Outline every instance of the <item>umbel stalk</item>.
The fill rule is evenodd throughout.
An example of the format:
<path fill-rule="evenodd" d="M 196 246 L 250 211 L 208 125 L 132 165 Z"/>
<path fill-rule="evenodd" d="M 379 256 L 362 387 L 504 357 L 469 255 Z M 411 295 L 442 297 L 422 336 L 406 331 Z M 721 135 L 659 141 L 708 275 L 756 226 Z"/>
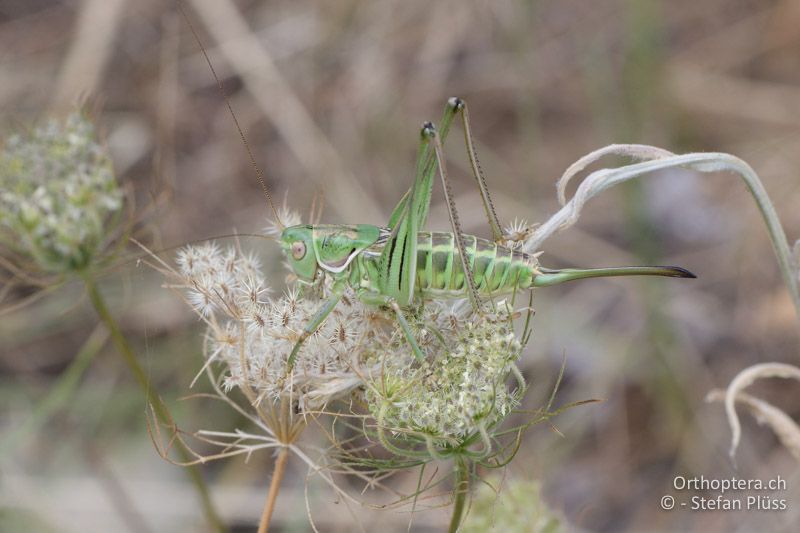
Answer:
<path fill-rule="evenodd" d="M 85 274 L 84 280 L 89 298 L 98 315 L 110 332 L 112 340 L 121 356 L 141 387 L 159 422 L 166 424 L 170 423 L 171 419 L 167 407 L 153 388 L 146 373 L 140 364 L 127 340 L 107 307 L 103 298 L 90 274 Z M 214 508 L 208 488 L 199 470 L 194 464 L 187 468 L 189 477 L 196 490 L 209 526 L 215 531 L 222 532 L 226 530 L 225 526 Z M 191 461 L 193 458 L 180 440 L 175 442 L 175 448 L 183 461 Z"/>

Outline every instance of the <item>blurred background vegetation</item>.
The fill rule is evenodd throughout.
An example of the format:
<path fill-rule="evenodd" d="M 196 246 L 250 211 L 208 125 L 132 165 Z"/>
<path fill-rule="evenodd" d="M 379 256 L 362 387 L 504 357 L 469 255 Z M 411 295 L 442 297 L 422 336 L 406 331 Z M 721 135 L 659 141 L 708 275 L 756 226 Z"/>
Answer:
<path fill-rule="evenodd" d="M 764 181 L 791 239 L 800 232 L 800 4 L 796 0 L 616 1 L 274 1 L 186 0 L 186 8 L 225 86 L 271 191 L 307 214 L 314 199 L 323 199 L 325 222 L 382 224 L 411 181 L 419 125 L 438 118 L 449 95 L 468 99 L 479 154 L 501 218 L 542 221 L 557 208 L 554 182 L 567 166 L 586 152 L 611 143 L 653 143 L 675 152 L 724 150 L 753 165 Z M 535 292 L 534 336 L 520 365 L 531 385 L 525 407 L 535 409 L 547 400 L 564 356 L 567 370 L 556 404 L 598 397 L 606 401 L 571 410 L 553 421 L 561 434 L 543 425 L 529 432 L 507 476 L 541 480 L 541 498 L 573 526 L 595 531 L 757 528 L 790 529 L 800 513 L 800 483 L 795 462 L 770 433 L 746 417 L 737 470 L 726 456 L 730 433 L 720 406 L 703 403 L 707 390 L 727 384 L 740 369 L 761 361 L 797 362 L 797 321 L 755 206 L 736 177 L 675 171 L 617 188 L 591 204 L 579 225 L 547 243 L 542 261 L 547 267 L 674 263 L 697 273 L 698 280 L 622 279 L 588 281 Z M 118 179 L 130 190 L 142 229 L 136 236 L 158 250 L 224 234 L 262 232 L 268 212 L 252 167 L 207 65 L 175 2 L 163 0 L 0 0 L 0 119 L 4 133 L 64 112 L 85 97 L 113 154 Z M 78 352 L 97 322 L 78 283 L 65 285 L 14 311 L 32 290 L 18 287 L 4 295 L 0 320 L 0 443 L 15 435 L 15 445 L 0 451 L 0 530 L 65 531 L 196 531 L 203 519 L 183 472 L 157 457 L 146 431 L 143 396 L 107 344 L 70 395 L 41 426 L 20 436 L 19 429 Z M 232 410 L 208 400 L 177 400 L 206 386 L 188 387 L 202 363 L 201 324 L 153 271 L 137 265 L 134 249 L 100 282 L 145 367 L 182 427 L 232 430 L 245 424 Z M 658 505 L 676 476 L 787 478 L 789 509 L 782 513 L 663 512 Z M 270 475 L 271 456 L 256 455 L 205 466 L 217 505 L 228 524 L 246 532 L 257 521 Z M 460 140 L 454 135 L 447 150 L 466 232 L 489 236 Z M 308 529 L 304 498 L 307 469 L 291 461 L 274 520 L 283 531 Z M 354 520 L 324 485 L 312 481 L 308 489 L 311 512 L 322 531 L 350 531 Z M 796 384 L 768 381 L 754 385 L 754 392 L 797 417 L 800 413 Z M 275 290 L 282 290 L 284 273 L 276 243 L 242 236 L 243 246 L 260 250 Z M 366 529 L 406 530 L 409 514 L 363 508 L 357 512 Z M 440 530 L 448 519 L 446 509 L 415 516 L 414 530 Z M 450 229 L 440 192 L 431 206 L 430 228 Z M 417 482 L 413 474 L 394 481 L 407 489 Z"/>

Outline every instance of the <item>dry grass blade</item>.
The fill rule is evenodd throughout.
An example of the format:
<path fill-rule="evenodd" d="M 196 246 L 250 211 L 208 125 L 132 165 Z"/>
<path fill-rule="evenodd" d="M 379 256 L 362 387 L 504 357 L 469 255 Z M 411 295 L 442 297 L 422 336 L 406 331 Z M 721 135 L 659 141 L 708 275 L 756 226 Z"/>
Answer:
<path fill-rule="evenodd" d="M 791 365 L 780 363 L 762 363 L 747 368 L 742 371 L 733 379 L 725 392 L 717 390 L 710 392 L 706 401 L 719 401 L 724 399 L 726 413 L 732 433 L 730 455 L 733 459 L 741 438 L 741 425 L 734 406 L 737 401 L 746 404 L 759 419 L 771 427 L 784 445 L 796 458 L 800 459 L 800 429 L 795 422 L 782 411 L 768 403 L 740 392 L 758 379 L 776 377 L 794 379 L 800 381 L 800 368 Z"/>
<path fill-rule="evenodd" d="M 55 107 L 71 107 L 78 99 L 96 92 L 103 79 L 114 49 L 111 44 L 118 34 L 118 27 L 123 18 L 124 10 L 126 4 L 125 0 L 90 0 L 83 3 L 74 39 L 61 68 L 60 78 L 57 84 L 58 89 L 53 99 Z"/>
<path fill-rule="evenodd" d="M 557 195 L 560 205 L 565 205 L 567 201 L 566 196 L 566 188 L 569 182 L 578 174 L 584 170 L 590 165 L 608 155 L 622 156 L 641 161 L 655 160 L 675 156 L 672 152 L 656 147 L 647 145 L 631 144 L 613 144 L 594 151 L 582 157 L 568 167 L 557 183 Z"/>
<path fill-rule="evenodd" d="M 652 146 L 650 155 L 657 159 L 616 168 L 606 168 L 595 171 L 585 178 L 571 199 L 565 203 L 562 208 L 536 229 L 523 246 L 523 251 L 530 253 L 538 251 L 545 240 L 557 233 L 574 225 L 578 220 L 583 209 L 588 201 L 607 189 L 633 179 L 668 169 L 685 168 L 704 173 L 731 172 L 741 177 L 760 210 L 768 231 L 784 282 L 789 290 L 797 312 L 800 317 L 800 293 L 795 265 L 787 238 L 776 211 L 758 175 L 747 163 L 735 156 L 723 153 L 693 153 L 681 155 L 667 156 L 668 152 Z M 578 161 L 570 169 L 583 167 L 602 156 L 612 154 L 645 156 L 647 147 L 640 145 L 613 145 L 588 155 Z M 563 189 L 574 173 L 569 169 L 559 182 L 559 197 L 565 199 Z"/>
<path fill-rule="evenodd" d="M 268 51 L 254 35 L 238 8 L 228 0 L 221 1 L 193 0 L 191 4 L 203 21 L 207 29 L 221 45 L 221 49 L 262 111 L 284 138 L 299 162 L 306 167 L 308 178 L 316 180 L 321 187 L 333 181 L 338 185 L 327 189 L 331 205 L 342 215 L 349 215 L 353 206 L 353 198 L 365 199 L 370 197 L 341 159 L 330 140 L 316 122 L 287 80 L 280 71 Z M 380 220 L 381 215 L 372 202 L 360 202 L 358 208 L 366 219 Z"/>
<path fill-rule="evenodd" d="M 746 393 L 740 392 L 735 397 L 735 401 L 748 407 L 759 423 L 768 425 L 775 433 L 784 447 L 800 462 L 800 427 L 786 413 L 769 403 Z M 707 397 L 708 401 L 725 401 L 726 391 L 717 389 L 710 392 Z"/>

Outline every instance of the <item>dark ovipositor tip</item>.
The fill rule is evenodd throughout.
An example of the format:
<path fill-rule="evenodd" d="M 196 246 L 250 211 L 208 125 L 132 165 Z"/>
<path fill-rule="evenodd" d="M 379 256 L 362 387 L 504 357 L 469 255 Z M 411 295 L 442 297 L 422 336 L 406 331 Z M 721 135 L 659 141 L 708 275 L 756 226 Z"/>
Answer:
<path fill-rule="evenodd" d="M 674 272 L 673 277 L 694 279 L 698 277 L 693 273 L 687 269 L 680 267 L 671 266 L 667 267 L 664 267 Z"/>

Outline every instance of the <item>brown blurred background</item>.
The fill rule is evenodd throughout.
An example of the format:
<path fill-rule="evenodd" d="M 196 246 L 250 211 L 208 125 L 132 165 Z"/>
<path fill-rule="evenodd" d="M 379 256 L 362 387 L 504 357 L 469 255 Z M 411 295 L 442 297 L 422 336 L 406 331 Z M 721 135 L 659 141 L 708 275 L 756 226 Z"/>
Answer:
<path fill-rule="evenodd" d="M 501 218 L 541 221 L 557 209 L 554 181 L 577 157 L 610 143 L 652 143 L 676 152 L 721 151 L 741 156 L 760 174 L 792 240 L 800 234 L 800 7 L 796 0 L 616 1 L 274 1 L 186 0 L 186 8 L 228 93 L 269 186 L 278 199 L 307 214 L 314 198 L 324 198 L 324 221 L 384 224 L 393 205 L 410 184 L 419 125 L 439 118 L 446 97 L 458 95 L 468 100 L 481 160 Z M 703 403 L 708 390 L 726 385 L 739 370 L 761 361 L 797 362 L 798 324 L 757 210 L 736 176 L 670 172 L 615 189 L 592 203 L 578 226 L 547 242 L 542 260 L 547 267 L 674 263 L 696 272 L 698 280 L 626 279 L 590 281 L 536 291 L 534 336 L 520 365 L 531 384 L 525 407 L 543 405 L 566 355 L 566 375 L 556 403 L 601 397 L 605 402 L 573 409 L 553 421 L 563 436 L 543 425 L 529 432 L 507 475 L 542 479 L 544 499 L 575 527 L 593 531 L 692 530 L 792 530 L 800 514 L 800 481 L 796 463 L 768 430 L 743 414 L 744 437 L 736 466 L 727 457 L 730 434 L 721 406 Z M 0 4 L 0 106 L 4 131 L 44 118 L 88 96 L 114 157 L 120 180 L 129 185 L 149 226 L 141 236 L 158 249 L 225 234 L 262 232 L 268 212 L 253 169 L 195 39 L 172 0 L 89 0 L 82 1 L 2 0 Z M 203 519 L 181 471 L 158 458 L 145 430 L 143 398 L 108 346 L 84 376 L 76 393 L 42 429 L 0 460 L 0 529 L 38 531 L 199 530 Z M 213 402 L 179 401 L 202 362 L 200 324 L 156 274 L 127 260 L 102 281 L 116 312 L 182 427 L 228 430 L 244 425 L 230 410 Z M 33 304 L 0 318 L 0 437 L 19 425 L 44 395 L 96 324 L 78 285 L 68 285 Z M 658 504 L 676 475 L 788 479 L 787 512 L 663 512 Z M 267 453 L 205 466 L 217 503 L 229 524 L 247 532 L 258 518 L 269 477 L 271 459 Z M 446 149 L 466 232 L 489 236 L 459 137 L 454 135 Z M 304 499 L 305 467 L 292 461 L 275 517 L 281 531 L 308 529 Z M 310 482 L 311 512 L 322 531 L 351 531 L 353 519 L 321 482 Z M 798 417 L 800 390 L 794 383 L 766 380 L 751 391 Z M 284 286 L 278 247 L 269 241 L 243 237 L 243 246 L 259 249 L 276 290 Z M 359 509 L 365 529 L 406 530 L 409 514 Z M 415 517 L 414 530 L 442 530 L 448 513 L 434 510 Z M 431 207 L 430 227 L 450 228 L 439 190 Z"/>

